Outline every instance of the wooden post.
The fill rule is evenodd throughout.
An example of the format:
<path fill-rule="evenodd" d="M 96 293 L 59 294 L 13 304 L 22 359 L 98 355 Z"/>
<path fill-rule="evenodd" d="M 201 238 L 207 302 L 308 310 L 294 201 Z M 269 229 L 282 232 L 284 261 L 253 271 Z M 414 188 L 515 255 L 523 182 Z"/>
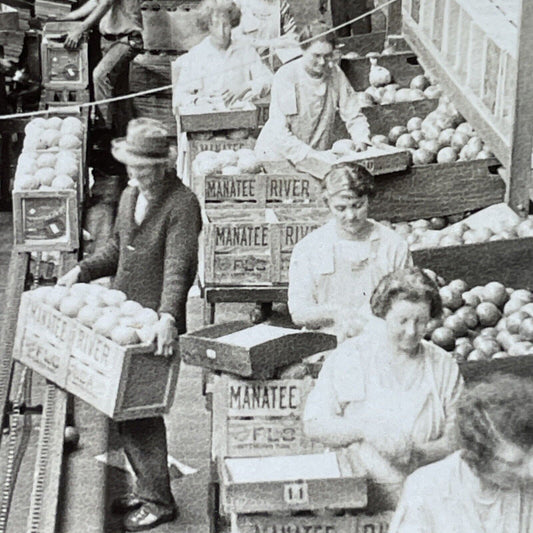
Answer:
<path fill-rule="evenodd" d="M 396 0 L 395 2 L 388 6 L 387 11 L 387 36 L 392 35 L 401 35 L 402 31 L 402 0 Z"/>
<path fill-rule="evenodd" d="M 533 102 L 531 98 L 533 91 L 533 57 L 531 53 L 533 46 L 533 3 L 529 0 L 522 0 L 521 5 L 517 75 L 517 80 L 515 97 L 510 176 L 510 184 L 509 201 L 511 206 L 522 215 L 528 214 L 529 200 L 529 193 L 531 178 L 531 157 L 533 145 L 533 133 L 532 129 L 533 119 Z"/>

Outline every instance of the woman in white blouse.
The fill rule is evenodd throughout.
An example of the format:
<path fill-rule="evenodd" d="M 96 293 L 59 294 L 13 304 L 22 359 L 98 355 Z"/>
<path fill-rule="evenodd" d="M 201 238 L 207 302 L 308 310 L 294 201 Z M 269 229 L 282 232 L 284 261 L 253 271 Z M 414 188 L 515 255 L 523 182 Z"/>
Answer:
<path fill-rule="evenodd" d="M 420 465 L 439 460 L 455 450 L 455 429 L 456 403 L 463 388 L 463 381 L 457 364 L 447 352 L 423 339 L 428 321 L 442 313 L 442 304 L 436 284 L 420 269 L 413 267 L 391 273 L 384 277 L 372 295 L 371 306 L 374 316 L 367 324 L 362 334 L 341 344 L 325 361 L 315 386 L 307 400 L 304 413 L 304 430 L 308 436 L 347 454 L 347 458 L 365 466 L 370 479 L 386 484 L 401 484 L 405 476 Z"/>
<path fill-rule="evenodd" d="M 332 155 L 328 152 L 335 140 L 334 123 L 338 111 L 357 150 L 362 151 L 370 144 L 367 118 L 361 113 L 358 97 L 344 74 L 334 61 L 335 38 L 329 27 L 321 22 L 316 22 L 304 27 L 300 37 L 302 57 L 291 62 L 280 68 L 275 75 L 272 87 L 269 117 L 258 138 L 256 148 L 259 157 L 265 160 L 276 160 L 285 159 L 296 165 L 306 159 L 317 159 L 328 163 L 332 162 Z"/>

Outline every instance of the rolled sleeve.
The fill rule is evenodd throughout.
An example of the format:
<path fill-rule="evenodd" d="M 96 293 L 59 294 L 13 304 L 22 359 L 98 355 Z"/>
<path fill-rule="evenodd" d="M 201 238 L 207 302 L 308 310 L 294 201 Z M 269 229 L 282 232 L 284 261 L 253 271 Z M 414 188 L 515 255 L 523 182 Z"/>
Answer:
<path fill-rule="evenodd" d="M 250 65 L 250 76 L 251 98 L 259 98 L 268 95 L 272 85 L 273 75 L 269 68 L 264 64 L 260 56 L 254 49 L 250 47 L 248 61 Z"/>
<path fill-rule="evenodd" d="M 294 85 L 280 78 L 278 74 L 274 78 L 272 86 L 271 99 L 269 114 L 269 119 L 264 128 L 265 132 L 261 136 L 265 146 L 266 153 L 269 153 L 270 146 L 273 152 L 280 155 L 294 164 L 301 162 L 313 152 L 312 148 L 294 135 L 290 129 L 288 114 L 297 114 L 296 92 Z M 287 107 L 293 108 L 288 111 Z M 286 108 L 288 112 L 283 112 Z"/>
<path fill-rule="evenodd" d="M 338 67 L 336 71 L 339 91 L 339 113 L 346 126 L 346 128 L 354 142 L 369 142 L 370 131 L 368 121 L 365 115 L 362 113 L 357 95 L 343 72 Z"/>
<path fill-rule="evenodd" d="M 335 354 L 331 354 L 324 363 L 313 388 L 307 398 L 302 418 L 304 422 L 312 420 L 319 420 L 330 419 L 340 414 L 340 406 L 337 400 L 334 384 L 334 374 Z"/>
<path fill-rule="evenodd" d="M 414 479 L 408 478 L 405 483 L 399 503 L 397 507 L 389 528 L 389 533 L 428 533 L 433 531 L 425 506 L 423 499 L 417 489 L 417 485 Z"/>
<path fill-rule="evenodd" d="M 310 263 L 303 248 L 297 245 L 293 250 L 290 261 L 289 270 L 288 301 L 289 311 L 293 320 L 297 323 L 302 323 L 300 319 L 304 311 L 317 304 L 314 294 L 314 281 Z"/>

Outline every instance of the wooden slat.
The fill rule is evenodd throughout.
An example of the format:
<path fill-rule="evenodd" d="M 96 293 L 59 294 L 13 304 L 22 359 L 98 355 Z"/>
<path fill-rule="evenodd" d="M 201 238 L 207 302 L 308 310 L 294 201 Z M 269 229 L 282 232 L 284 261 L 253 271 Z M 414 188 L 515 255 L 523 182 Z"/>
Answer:
<path fill-rule="evenodd" d="M 475 161 L 428 165 L 411 167 L 407 172 L 381 176 L 376 179 L 376 195 L 370 202 L 370 216 L 378 220 L 409 220 L 460 213 L 489 206 L 504 200 L 504 184 L 497 172 L 492 174 L 484 161 Z"/>
<path fill-rule="evenodd" d="M 531 182 L 531 157 L 533 145 L 531 125 L 533 121 L 533 102 L 531 98 L 533 91 L 533 56 L 531 52 L 533 48 L 533 3 L 529 0 L 522 0 L 522 8 L 518 56 L 517 79 L 515 98 L 514 123 L 512 136 L 513 140 L 511 159 L 510 205 L 521 213 L 526 214 L 529 208 L 529 189 Z"/>
<path fill-rule="evenodd" d="M 460 246 L 443 247 L 434 249 L 418 250 L 413 252 L 413 259 L 416 265 L 432 269 L 447 280 L 458 279 L 463 279 L 472 286 L 485 284 L 492 281 L 498 281 L 509 287 L 518 288 L 533 289 L 533 272 L 531 268 L 533 261 L 533 238 L 506 240 Z"/>

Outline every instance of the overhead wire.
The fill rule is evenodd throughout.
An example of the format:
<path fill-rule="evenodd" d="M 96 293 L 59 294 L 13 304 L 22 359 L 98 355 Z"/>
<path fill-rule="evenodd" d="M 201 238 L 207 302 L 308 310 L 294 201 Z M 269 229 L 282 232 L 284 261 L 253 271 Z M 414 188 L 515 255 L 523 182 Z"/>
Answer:
<path fill-rule="evenodd" d="M 76 102 L 65 102 L 65 106 L 61 106 L 61 110 L 72 108 L 77 109 L 97 106 L 154 94 L 172 89 L 173 85 L 172 84 L 159 87 L 100 100 L 80 103 Z M 350 20 L 336 26 L 311 38 L 302 41 L 298 43 L 299 45 L 311 43 L 339 29 L 352 24 L 382 10 L 392 4 L 400 0 L 387 0 L 386 2 Z M 42 116 L 50 114 L 50 109 L 35 111 L 0 115 L 0 120 L 26 118 L 38 116 Z M 224 70 L 219 74 L 222 74 L 236 70 L 249 64 L 244 63 Z M 276 52 L 269 52 L 260 56 L 262 60 L 267 60 L 273 58 Z"/>

